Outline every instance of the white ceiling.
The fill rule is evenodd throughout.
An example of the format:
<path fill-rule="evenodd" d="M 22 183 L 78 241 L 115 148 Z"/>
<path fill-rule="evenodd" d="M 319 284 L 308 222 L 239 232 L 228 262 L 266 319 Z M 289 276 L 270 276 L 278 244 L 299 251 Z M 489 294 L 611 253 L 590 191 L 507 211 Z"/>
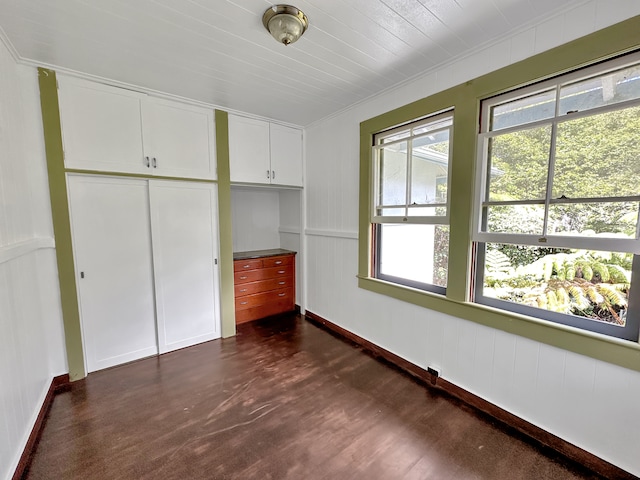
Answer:
<path fill-rule="evenodd" d="M 298 42 L 286 47 L 276 42 L 261 25 L 262 14 L 272 3 L 265 0 L 0 0 L 0 26 L 21 60 L 72 70 L 205 102 L 223 108 L 242 111 L 302 126 L 307 125 L 374 94 L 502 38 L 506 35 L 586 0 L 295 0 L 295 5 L 308 15 L 310 28 Z"/>

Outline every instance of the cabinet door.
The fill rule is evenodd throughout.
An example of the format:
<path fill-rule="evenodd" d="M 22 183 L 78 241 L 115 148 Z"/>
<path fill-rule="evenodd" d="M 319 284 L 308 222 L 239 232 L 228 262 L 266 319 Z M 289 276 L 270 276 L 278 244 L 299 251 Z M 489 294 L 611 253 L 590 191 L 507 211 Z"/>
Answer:
<path fill-rule="evenodd" d="M 147 182 L 143 180 L 115 179 L 76 175 L 69 175 L 68 183 L 76 274 L 87 371 L 91 372 L 148 356 L 157 354 L 156 330 L 154 304 Z"/>
<path fill-rule="evenodd" d="M 272 174 L 271 183 L 274 184 L 294 186 L 303 186 L 302 143 L 302 131 L 298 129 L 275 124 L 270 124 L 270 144 L 271 166 Z"/>
<path fill-rule="evenodd" d="M 158 330 L 158 341 L 160 353 L 166 352 L 220 337 L 217 294 L 218 288 L 216 259 L 217 249 L 216 193 L 214 185 L 189 182 L 150 180 L 151 216 Z"/>
<path fill-rule="evenodd" d="M 190 178 L 216 179 L 215 157 L 215 137 L 213 111 L 205 108 L 183 104 L 176 102 L 148 97 L 143 103 L 143 113 L 144 145 L 145 155 L 151 157 L 151 171 L 156 175 Z"/>
<path fill-rule="evenodd" d="M 141 101 L 145 95 L 134 92 L 60 75 L 58 79 L 60 113 L 63 139 L 65 167 L 70 168 L 114 172 L 139 173 L 149 173 L 146 163 L 143 152 L 141 118 Z"/>
<path fill-rule="evenodd" d="M 229 114 L 229 147 L 230 177 L 232 182 L 270 184 L 270 174 L 269 123 L 264 121 L 233 115 Z"/>

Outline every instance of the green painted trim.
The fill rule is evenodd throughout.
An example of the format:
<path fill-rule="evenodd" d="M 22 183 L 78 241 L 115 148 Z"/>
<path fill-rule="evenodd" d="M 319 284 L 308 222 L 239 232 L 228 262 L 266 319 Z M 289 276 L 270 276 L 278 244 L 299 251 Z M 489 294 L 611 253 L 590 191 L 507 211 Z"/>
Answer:
<path fill-rule="evenodd" d="M 197 178 L 165 176 L 143 174 L 129 173 L 125 173 L 113 171 L 101 171 L 85 169 L 65 169 L 66 173 L 109 176 L 146 179 L 149 180 L 168 180 L 185 181 L 203 183 L 217 183 L 217 180 Z"/>
<path fill-rule="evenodd" d="M 38 68 L 41 105 L 51 204 L 53 225 L 56 247 L 56 253 L 67 357 L 70 380 L 74 381 L 85 377 L 84 359 L 75 275 L 68 201 L 64 164 L 63 149 L 58 100 L 56 75 L 53 70 Z"/>
<path fill-rule="evenodd" d="M 471 251 L 471 230 L 475 182 L 476 146 L 480 103 L 482 99 L 614 57 L 640 48 L 640 15 L 620 23 L 446 90 L 362 122 L 360 128 L 359 250 L 358 257 L 359 287 L 374 292 L 541 342 L 628 368 L 640 371 L 640 344 L 621 340 L 467 302 L 470 289 Z M 371 149 L 373 134 L 403 124 L 449 108 L 454 108 L 454 130 L 452 143 L 451 204 L 451 226 L 448 287 L 446 297 L 370 278 L 371 227 L 370 218 L 371 175 L 372 161 Z"/>
<path fill-rule="evenodd" d="M 216 146 L 217 167 L 218 173 L 219 243 L 220 252 L 221 324 L 222 336 L 225 338 L 236 335 L 234 285 L 231 198 L 231 190 L 229 156 L 228 123 L 228 115 L 226 111 L 215 110 Z"/>

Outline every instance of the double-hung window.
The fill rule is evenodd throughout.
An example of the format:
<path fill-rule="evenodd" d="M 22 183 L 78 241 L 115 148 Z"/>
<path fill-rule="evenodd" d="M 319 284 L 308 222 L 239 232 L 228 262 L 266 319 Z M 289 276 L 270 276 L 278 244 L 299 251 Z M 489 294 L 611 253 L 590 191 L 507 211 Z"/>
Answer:
<path fill-rule="evenodd" d="M 640 200 L 640 55 L 620 58 L 482 101 L 481 124 L 478 146 L 479 166 L 477 189 L 479 193 L 473 237 L 477 245 L 474 301 L 481 303 L 629 340 L 637 340 L 640 314 L 640 226 L 638 219 Z"/>
<path fill-rule="evenodd" d="M 449 218 L 448 197 L 451 157 L 450 146 L 453 124 L 453 112 L 449 111 L 428 117 L 412 123 L 379 133 L 374 136 L 374 181 L 371 221 L 374 229 L 373 274 L 375 278 L 442 294 L 446 293 L 449 244 Z"/>

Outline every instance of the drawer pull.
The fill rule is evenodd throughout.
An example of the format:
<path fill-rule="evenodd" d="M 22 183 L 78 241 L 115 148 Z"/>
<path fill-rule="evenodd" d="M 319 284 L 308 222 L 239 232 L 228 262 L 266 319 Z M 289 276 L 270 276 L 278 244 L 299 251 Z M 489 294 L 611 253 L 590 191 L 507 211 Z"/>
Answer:
<path fill-rule="evenodd" d="M 242 267 L 246 269 L 249 268 L 252 266 L 250 264 L 246 264 L 248 265 L 245 265 Z"/>
<path fill-rule="evenodd" d="M 246 301 L 243 302 L 240 302 L 241 305 L 245 305 L 249 303 Z"/>
<path fill-rule="evenodd" d="M 284 285 L 287 283 L 285 281 L 281 281 L 277 283 L 280 285 Z"/>
<path fill-rule="evenodd" d="M 283 297 L 287 294 L 285 293 L 281 293 L 277 295 L 280 297 Z"/>
<path fill-rule="evenodd" d="M 240 292 L 246 292 L 247 291 L 246 287 L 245 289 L 240 289 Z"/>
<path fill-rule="evenodd" d="M 275 261 L 274 263 L 276 264 L 274 265 L 278 265 L 282 264 L 282 261 L 278 260 L 280 261 Z"/>
<path fill-rule="evenodd" d="M 247 279 L 249 277 L 245 276 L 241 276 L 240 279 L 243 280 Z"/>
<path fill-rule="evenodd" d="M 283 270 L 281 270 L 276 273 L 280 274 L 283 274 L 287 271 Z"/>

